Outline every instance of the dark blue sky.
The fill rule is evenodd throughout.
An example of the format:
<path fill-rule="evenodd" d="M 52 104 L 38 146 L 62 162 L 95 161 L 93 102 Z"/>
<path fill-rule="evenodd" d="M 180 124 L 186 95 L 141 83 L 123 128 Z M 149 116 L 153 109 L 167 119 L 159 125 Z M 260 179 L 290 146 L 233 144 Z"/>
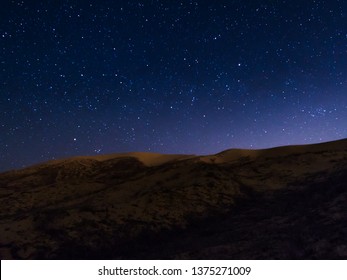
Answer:
<path fill-rule="evenodd" d="M 215 153 L 228 148 L 261 148 L 282 145 L 319 142 L 347 137 L 347 1 L 115 1 L 24 1 L 2 1 L 0 15 L 0 170 L 8 170 L 55 158 L 129 151 L 148 151 L 166 153 Z"/>

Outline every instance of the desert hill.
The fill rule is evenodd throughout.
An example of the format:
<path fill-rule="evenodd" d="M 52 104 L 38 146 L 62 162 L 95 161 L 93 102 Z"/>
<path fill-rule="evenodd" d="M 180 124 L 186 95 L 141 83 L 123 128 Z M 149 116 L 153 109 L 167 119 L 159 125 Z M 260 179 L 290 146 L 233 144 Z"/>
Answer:
<path fill-rule="evenodd" d="M 79 157 L 52 161 L 27 168 L 0 174 L 0 259 L 94 259 L 191 258 L 262 259 L 347 258 L 347 139 L 320 144 L 280 147 L 262 150 L 247 150 L 233 149 L 209 156 L 179 155 L 166 155 L 150 153 L 132 153 Z"/>

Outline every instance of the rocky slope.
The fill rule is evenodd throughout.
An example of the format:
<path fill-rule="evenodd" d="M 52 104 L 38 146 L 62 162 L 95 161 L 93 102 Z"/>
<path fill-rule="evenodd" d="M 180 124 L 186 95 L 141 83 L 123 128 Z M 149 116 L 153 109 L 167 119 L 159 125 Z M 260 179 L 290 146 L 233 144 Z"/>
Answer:
<path fill-rule="evenodd" d="M 49 162 L 21 170 L 0 174 L 0 259 L 108 259 L 112 258 L 141 259 L 203 258 L 220 259 L 270 259 L 347 258 L 347 160 L 347 139 L 315 145 L 292 146 L 263 150 L 228 150 L 212 156 L 168 155 L 145 153 L 118 154 L 93 157 L 81 157 Z"/>

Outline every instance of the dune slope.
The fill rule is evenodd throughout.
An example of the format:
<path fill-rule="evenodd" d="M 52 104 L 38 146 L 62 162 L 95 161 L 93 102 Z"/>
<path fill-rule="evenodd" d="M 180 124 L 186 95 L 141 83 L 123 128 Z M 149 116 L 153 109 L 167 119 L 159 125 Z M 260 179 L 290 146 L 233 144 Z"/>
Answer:
<path fill-rule="evenodd" d="M 154 258 L 247 258 L 347 258 L 347 237 L 347 189 L 345 184 L 347 177 L 347 140 L 311 145 L 281 147 L 264 150 L 228 150 L 212 156 L 166 155 L 147 153 L 133 153 L 64 159 L 36 165 L 22 170 L 7 172 L 0 175 L 0 259 L 53 259 Z"/>

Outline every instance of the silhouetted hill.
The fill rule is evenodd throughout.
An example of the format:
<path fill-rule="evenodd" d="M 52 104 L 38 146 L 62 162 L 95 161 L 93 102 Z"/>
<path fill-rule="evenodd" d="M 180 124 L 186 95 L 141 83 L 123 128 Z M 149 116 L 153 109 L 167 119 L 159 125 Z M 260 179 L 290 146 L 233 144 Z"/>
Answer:
<path fill-rule="evenodd" d="M 24 169 L 0 174 L 0 259 L 148 259 L 306 259 L 334 259 L 347 258 L 347 139 L 333 142 L 311 145 L 291 146 L 262 150 L 243 150 L 233 149 L 209 156 L 177 155 L 165 155 L 149 153 L 134 153 L 72 158 L 48 162 Z"/>

